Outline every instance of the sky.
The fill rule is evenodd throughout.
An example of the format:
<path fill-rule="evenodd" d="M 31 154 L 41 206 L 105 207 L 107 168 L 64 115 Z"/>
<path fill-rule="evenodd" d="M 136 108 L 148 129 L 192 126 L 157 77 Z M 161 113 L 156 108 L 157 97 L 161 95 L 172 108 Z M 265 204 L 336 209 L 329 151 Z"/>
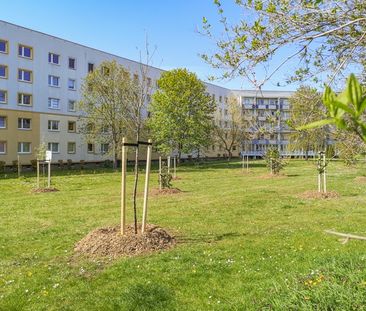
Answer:
<path fill-rule="evenodd" d="M 31 0 L 0 0 L 0 19 L 12 23 L 39 31 L 134 60 L 139 60 L 139 51 L 144 51 L 145 41 L 147 36 L 151 51 L 156 48 L 152 65 L 167 70 L 180 67 L 184 67 L 196 73 L 200 79 L 207 81 L 207 76 L 220 74 L 212 68 L 201 59 L 199 54 L 216 52 L 213 42 L 198 32 L 202 25 L 202 17 L 205 16 L 214 26 L 218 26 L 216 10 L 212 0 L 106 0 L 102 1 L 92 0 L 65 0 L 59 1 Z M 283 84 L 285 71 L 281 71 L 263 88 L 274 90 L 295 90 L 296 86 Z M 241 77 L 228 81 L 217 80 L 212 83 L 232 89 L 253 89 L 253 86 L 246 82 Z M 241 17 L 233 0 L 223 0 L 227 15 L 235 20 Z M 283 86 L 277 87 L 278 81 Z"/>

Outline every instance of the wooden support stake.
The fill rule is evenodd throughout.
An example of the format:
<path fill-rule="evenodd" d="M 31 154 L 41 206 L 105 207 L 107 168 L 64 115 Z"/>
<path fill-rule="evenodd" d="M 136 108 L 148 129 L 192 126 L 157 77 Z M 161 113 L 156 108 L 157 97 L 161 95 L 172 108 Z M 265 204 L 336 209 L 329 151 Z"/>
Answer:
<path fill-rule="evenodd" d="M 144 233 L 146 225 L 147 212 L 148 204 L 148 199 L 149 183 L 149 179 L 151 164 L 151 156 L 152 150 L 151 139 L 148 140 L 149 145 L 147 147 L 147 151 L 146 170 L 145 184 L 144 193 L 143 212 L 142 225 L 141 232 Z"/>
<path fill-rule="evenodd" d="M 323 192 L 326 193 L 327 193 L 326 180 L 326 156 L 324 152 L 323 157 L 323 168 L 324 166 L 323 173 Z"/>
<path fill-rule="evenodd" d="M 173 161 L 173 170 L 174 168 L 173 175 L 174 180 L 177 176 L 176 175 L 176 163 L 177 161 L 176 156 L 174 156 Z"/>
<path fill-rule="evenodd" d="M 247 172 L 249 172 L 249 157 L 247 154 L 247 162 L 246 169 L 247 167 Z"/>
<path fill-rule="evenodd" d="M 170 174 L 171 161 L 171 157 L 169 155 L 167 158 L 167 166 L 168 174 Z"/>
<path fill-rule="evenodd" d="M 47 187 L 50 188 L 51 182 L 51 161 L 52 160 L 48 161 L 48 180 Z"/>
<path fill-rule="evenodd" d="M 123 137 L 122 142 L 122 146 L 121 167 L 121 207 L 120 205 L 121 211 L 121 234 L 125 236 L 126 218 L 126 172 L 127 166 L 126 164 L 127 160 L 126 155 L 126 151 L 127 147 L 124 145 L 126 141 L 125 137 Z"/>
<path fill-rule="evenodd" d="M 162 176 L 161 178 L 162 170 L 162 159 L 160 155 L 159 157 L 159 179 L 158 177 L 159 183 L 159 190 L 163 189 L 162 188 Z"/>
<path fill-rule="evenodd" d="M 40 169 L 39 161 L 37 158 L 37 189 L 41 188 L 40 187 L 40 171 L 39 173 Z"/>
<path fill-rule="evenodd" d="M 326 233 L 342 237 L 346 240 L 343 241 L 343 244 L 347 243 L 349 239 L 353 239 L 364 240 L 366 241 L 366 237 L 362 236 L 354 235 L 352 234 L 342 233 L 330 230 L 325 230 Z"/>
<path fill-rule="evenodd" d="M 245 157 L 243 153 L 242 158 L 242 171 L 244 171 L 244 157 Z"/>
<path fill-rule="evenodd" d="M 18 163 L 17 164 L 18 178 L 20 178 L 20 159 L 19 155 L 17 156 L 18 162 L 17 160 Z"/>

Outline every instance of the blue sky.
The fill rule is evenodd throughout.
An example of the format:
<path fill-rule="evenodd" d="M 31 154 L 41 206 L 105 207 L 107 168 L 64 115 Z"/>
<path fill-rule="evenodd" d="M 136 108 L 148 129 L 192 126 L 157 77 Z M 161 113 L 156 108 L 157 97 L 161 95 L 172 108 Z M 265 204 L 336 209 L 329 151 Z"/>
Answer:
<path fill-rule="evenodd" d="M 116 0 L 95 1 L 91 0 L 68 0 L 56 1 L 34 0 L 0 0 L 1 7 L 0 14 L 0 19 L 99 49 L 131 59 L 139 60 L 139 50 L 144 48 L 146 34 L 148 36 L 151 47 L 157 47 L 153 65 L 167 70 L 179 67 L 185 67 L 192 71 L 196 72 L 201 79 L 206 80 L 207 76 L 215 73 L 214 69 L 202 61 L 198 54 L 206 52 L 214 51 L 214 46 L 208 39 L 200 35 L 197 31 L 201 26 L 202 16 L 206 17 L 214 24 L 217 19 L 216 10 L 212 0 L 142 0 L 138 1 Z M 239 78 L 231 81 L 217 81 L 213 83 L 230 88 L 239 88 L 252 89 L 251 85 Z M 295 86 L 276 87 L 277 82 L 283 82 L 283 72 L 275 76 L 270 83 L 265 84 L 265 89 L 293 90 Z M 223 0 L 224 5 L 229 16 L 237 18 L 239 13 L 236 6 L 232 4 L 232 0 Z"/>

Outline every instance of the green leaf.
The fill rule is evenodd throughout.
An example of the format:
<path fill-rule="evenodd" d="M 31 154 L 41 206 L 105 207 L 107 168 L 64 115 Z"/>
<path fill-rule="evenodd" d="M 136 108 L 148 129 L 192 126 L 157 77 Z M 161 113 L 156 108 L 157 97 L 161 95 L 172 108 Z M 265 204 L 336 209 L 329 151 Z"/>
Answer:
<path fill-rule="evenodd" d="M 321 120 L 310 123 L 300 127 L 296 128 L 296 130 L 302 130 L 318 128 L 322 127 L 326 125 L 333 124 L 335 123 L 335 120 L 333 119 L 323 119 L 325 120 Z"/>
<path fill-rule="evenodd" d="M 358 113 L 360 112 L 360 108 L 362 100 L 362 90 L 361 86 L 357 80 L 354 74 L 350 74 L 352 75 L 349 77 L 347 86 L 348 94 L 350 101 L 353 105 Z"/>

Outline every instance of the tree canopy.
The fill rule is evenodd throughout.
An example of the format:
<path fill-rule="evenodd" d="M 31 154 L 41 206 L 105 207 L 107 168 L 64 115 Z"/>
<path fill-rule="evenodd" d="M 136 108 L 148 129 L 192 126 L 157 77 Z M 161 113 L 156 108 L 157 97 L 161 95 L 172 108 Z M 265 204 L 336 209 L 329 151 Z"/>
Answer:
<path fill-rule="evenodd" d="M 295 129 L 307 124 L 321 119 L 326 116 L 326 110 L 322 102 L 322 96 L 316 89 L 306 86 L 302 86 L 289 98 L 290 108 L 290 117 L 287 123 L 295 131 L 290 134 L 290 147 L 294 150 L 304 150 L 306 158 L 308 157 L 310 151 L 316 151 L 324 149 L 328 132 L 326 128 L 320 128 L 297 130 Z"/>
<path fill-rule="evenodd" d="M 278 0 L 236 0 L 235 4 L 241 13 L 240 20 L 232 23 L 226 15 L 225 9 L 220 0 L 213 0 L 219 14 L 221 29 L 214 28 L 207 18 L 203 17 L 203 28 L 201 32 L 213 40 L 216 46 L 216 51 L 211 54 L 202 54 L 203 59 L 215 68 L 223 69 L 222 78 L 229 78 L 241 76 L 250 81 L 259 88 L 268 80 L 283 66 L 292 61 L 298 63 L 296 70 L 287 78 L 287 82 L 303 80 L 311 78 L 315 81 L 331 82 L 337 74 L 345 74 L 350 71 L 365 74 L 366 58 L 366 2 L 362 0 L 312 0 L 300 1 Z M 256 75 L 260 68 L 264 69 L 265 76 L 259 79 Z M 280 56 L 280 61 L 272 62 L 276 56 Z"/>
<path fill-rule="evenodd" d="M 82 125 L 80 129 L 87 140 L 107 144 L 111 147 L 108 153 L 113 155 L 115 168 L 121 143 L 123 137 L 127 135 L 130 120 L 129 116 L 131 102 L 135 101 L 137 84 L 131 79 L 130 74 L 123 66 L 114 61 L 107 61 L 102 63 L 93 71 L 87 75 L 82 86 L 82 100 L 78 103 L 82 114 Z"/>
<path fill-rule="evenodd" d="M 151 104 L 149 110 L 151 115 L 148 124 L 154 139 L 155 144 L 160 151 L 167 154 L 177 149 L 180 158 L 182 152 L 188 153 L 210 145 L 213 119 L 213 115 L 215 108 L 214 100 L 206 92 L 206 88 L 203 82 L 199 80 L 195 74 L 185 69 L 175 69 L 163 73 L 158 81 L 158 90 L 153 94 Z"/>

